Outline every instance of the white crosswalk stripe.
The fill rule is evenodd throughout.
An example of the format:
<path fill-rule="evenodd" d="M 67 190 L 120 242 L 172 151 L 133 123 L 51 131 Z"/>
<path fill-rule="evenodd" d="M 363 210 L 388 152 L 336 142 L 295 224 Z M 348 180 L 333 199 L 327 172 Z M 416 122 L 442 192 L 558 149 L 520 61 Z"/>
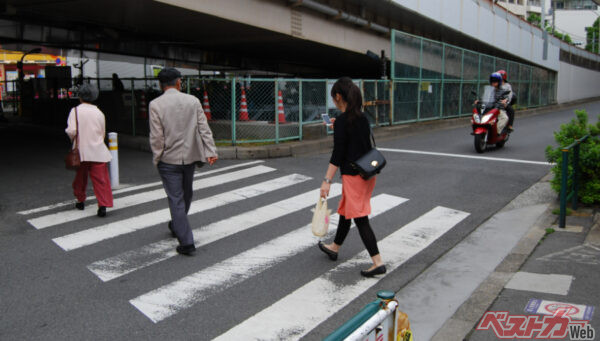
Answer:
<path fill-rule="evenodd" d="M 356 256 L 308 283 L 215 339 L 215 340 L 298 340 L 378 282 L 379 278 L 362 278 L 351 283 L 340 283 L 335 281 L 336 274 L 349 272 L 357 272 L 360 267 L 368 267 L 368 253 L 364 250 Z M 392 271 L 432 243 L 469 215 L 468 213 L 442 207 L 437 207 L 380 241 L 379 247 L 385 257 L 385 261 L 388 271 Z"/>
<path fill-rule="evenodd" d="M 171 218 L 169 208 L 110 223 L 53 239 L 56 244 L 66 251 L 70 251 L 76 249 L 122 235 L 137 231 L 155 225 L 168 222 Z M 253 185 L 248 186 L 202 199 L 193 201 L 189 210 L 190 215 L 205 211 L 261 195 L 273 191 L 291 186 L 311 179 L 312 178 L 297 174 L 292 174 Z"/>
<path fill-rule="evenodd" d="M 151 287 L 130 297 L 129 303 L 155 323 L 169 319 L 227 290 L 244 283 L 277 265 L 286 262 L 315 246 L 318 239 L 310 232 L 309 208 L 314 206 L 319 195 L 319 188 L 293 187 L 313 179 L 301 174 L 273 175 L 276 169 L 261 165 L 262 161 L 253 161 L 195 174 L 194 191 L 242 180 L 246 180 L 237 188 L 193 201 L 188 214 L 193 215 L 228 206 L 279 190 L 286 189 L 285 199 L 271 200 L 266 195 L 260 200 L 261 206 L 237 214 L 193 229 L 197 249 L 218 241 L 225 241 L 242 231 L 274 231 L 268 228 L 281 221 L 289 225 L 293 214 L 304 215 L 303 221 L 273 234 L 268 240 L 228 258 L 204 265 L 181 278 L 169 278 L 158 287 Z M 301 338 L 361 295 L 378 282 L 379 278 L 361 278 L 358 271 L 370 265 L 368 253 L 364 250 L 321 275 L 317 274 L 308 279 L 308 283 L 297 286 L 285 296 L 261 311 L 253 311 L 254 315 L 217 337 L 218 340 L 243 339 L 287 340 Z M 443 207 L 436 207 L 401 228 L 397 229 L 378 243 L 389 273 L 393 271 L 427 247 L 466 218 L 469 213 Z M 162 238 L 148 244 L 120 250 L 90 263 L 86 267 L 104 282 L 127 276 L 135 280 L 144 279 L 158 269 L 168 265 L 160 263 L 176 256 L 177 239 Z M 77 231 L 51 239 L 63 250 L 70 251 L 112 240 L 130 233 L 156 227 L 167 233 L 166 224 L 171 219 L 166 199 L 160 209 L 131 216 L 125 210 L 123 219 L 100 225 L 101 220 L 81 220 Z M 114 193 L 140 192 L 115 199 L 115 210 L 144 204 L 166 197 L 160 181 L 125 188 Z M 92 215 L 95 210 L 79 211 L 71 210 L 32 217 L 27 221 L 37 229 L 73 222 Z M 372 198 L 372 218 L 394 210 L 409 199 L 383 193 Z M 69 205 L 72 201 L 17 212 L 24 216 L 48 211 Z M 330 199 L 342 194 L 341 184 L 331 184 Z M 338 214 L 331 216 L 329 237 L 337 230 Z M 357 278 L 352 281 L 340 280 L 350 271 Z M 271 179 L 265 181 L 252 178 L 262 175 L 270 175 Z"/>
<path fill-rule="evenodd" d="M 320 190 L 317 189 L 283 200 L 259 208 L 203 227 L 193 229 L 197 248 L 234 234 L 314 205 Z M 178 244 L 177 240 L 171 238 L 147 245 L 138 249 L 129 251 L 119 255 L 90 264 L 88 268 L 103 281 L 108 281 L 167 259 L 176 255 L 175 248 Z M 341 184 L 332 184 L 330 191 L 330 197 L 335 197 L 341 194 Z"/>
<path fill-rule="evenodd" d="M 131 300 L 131 304 L 156 323 L 175 314 L 180 311 L 206 299 L 208 291 L 212 294 L 226 289 L 249 278 L 258 274 L 268 268 L 311 247 L 315 247 L 317 239 L 310 234 L 310 224 L 264 243 L 255 248 L 242 253 L 201 271 Z M 406 199 L 383 194 L 373 198 L 373 209 L 372 216 L 379 215 L 406 201 Z M 337 225 L 335 221 L 331 232 L 335 231 Z"/>
<path fill-rule="evenodd" d="M 24 215 L 28 215 L 55 209 L 75 204 L 77 200 L 74 199 L 45 206 L 21 211 L 17 212 L 17 214 Z M 194 175 L 194 178 L 203 177 L 212 174 L 218 173 L 237 168 L 239 168 L 264 162 L 262 159 L 219 168 L 207 171 L 199 172 Z M 132 186 L 115 190 L 112 191 L 113 195 L 120 194 L 143 189 L 162 185 L 162 181 L 157 181 L 155 182 Z M 86 203 L 93 201 L 97 197 L 91 196 L 86 199 Z"/>
<path fill-rule="evenodd" d="M 209 188 L 226 183 L 264 174 L 275 171 L 273 168 L 264 166 L 258 166 L 250 168 L 194 181 L 193 186 L 194 190 Z M 27 221 L 37 229 L 41 229 L 56 225 L 61 224 L 96 215 L 95 210 L 89 209 L 87 210 L 73 210 L 55 213 L 31 219 Z M 163 188 L 153 190 L 123 197 L 114 200 L 114 208 L 121 209 L 157 200 L 166 198 L 166 194 Z"/>

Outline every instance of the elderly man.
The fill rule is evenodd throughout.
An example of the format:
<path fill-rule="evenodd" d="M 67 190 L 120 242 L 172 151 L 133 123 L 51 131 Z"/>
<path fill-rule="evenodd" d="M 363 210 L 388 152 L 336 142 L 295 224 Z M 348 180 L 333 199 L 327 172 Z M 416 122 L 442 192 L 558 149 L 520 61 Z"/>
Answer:
<path fill-rule="evenodd" d="M 179 254 L 190 255 L 195 251 L 193 236 L 187 216 L 191 203 L 193 191 L 193 177 L 195 165 L 207 162 L 211 165 L 217 160 L 217 155 L 215 143 L 205 115 L 199 100 L 195 97 L 181 92 L 181 74 L 175 68 L 164 68 L 158 75 L 159 81 L 164 92 L 162 95 L 150 102 L 150 143 L 153 154 L 153 162 L 157 167 L 168 197 L 170 211 L 172 220 L 169 225 L 172 235 L 178 239 L 180 245 L 175 249 Z"/>

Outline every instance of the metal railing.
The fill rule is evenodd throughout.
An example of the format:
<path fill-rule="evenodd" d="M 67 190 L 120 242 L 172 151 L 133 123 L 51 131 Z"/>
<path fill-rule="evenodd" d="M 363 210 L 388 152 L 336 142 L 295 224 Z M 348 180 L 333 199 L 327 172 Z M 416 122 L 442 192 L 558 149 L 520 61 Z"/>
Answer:
<path fill-rule="evenodd" d="M 412 340 L 412 334 L 409 328 L 402 330 L 398 330 L 402 327 L 398 323 L 398 303 L 395 299 L 395 294 L 390 291 L 380 291 L 377 293 L 378 299 L 366 305 L 362 310 L 324 339 L 324 341 L 339 341 L 343 340 L 347 341 L 372 340 L 392 341 L 401 340 Z"/>
<path fill-rule="evenodd" d="M 578 190 L 580 174 L 579 155 L 580 145 L 588 139 L 590 135 L 588 135 L 576 140 L 570 145 L 561 149 L 562 155 L 561 178 L 560 197 L 559 228 L 565 228 L 566 224 L 567 206 L 567 201 L 571 200 L 571 208 L 576 211 L 578 207 Z M 572 149 L 573 152 L 572 171 L 569 175 L 569 154 Z"/>

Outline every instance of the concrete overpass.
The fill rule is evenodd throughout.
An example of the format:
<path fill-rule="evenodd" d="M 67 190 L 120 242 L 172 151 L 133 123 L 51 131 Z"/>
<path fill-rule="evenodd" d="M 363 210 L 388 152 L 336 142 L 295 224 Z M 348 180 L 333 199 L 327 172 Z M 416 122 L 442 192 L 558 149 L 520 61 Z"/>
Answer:
<path fill-rule="evenodd" d="M 0 17 L 0 38 L 4 47 L 26 50 L 30 45 L 42 45 L 49 49 L 69 49 L 105 52 L 164 59 L 213 70 L 263 70 L 279 74 L 303 77 L 337 77 L 341 75 L 364 78 L 380 78 L 380 63 L 365 54 L 369 49 L 377 54 L 383 49 L 390 56 L 390 29 L 395 29 L 503 58 L 536 65 L 557 72 L 561 69 L 561 62 L 568 64 L 569 74 L 587 75 L 589 70 L 600 71 L 600 58 L 551 38 L 547 60 L 542 58 L 542 32 L 488 0 L 467 1 L 419 0 L 219 0 L 105 0 L 101 2 L 90 0 L 5 0 Z M 570 82 L 564 89 L 572 89 Z"/>

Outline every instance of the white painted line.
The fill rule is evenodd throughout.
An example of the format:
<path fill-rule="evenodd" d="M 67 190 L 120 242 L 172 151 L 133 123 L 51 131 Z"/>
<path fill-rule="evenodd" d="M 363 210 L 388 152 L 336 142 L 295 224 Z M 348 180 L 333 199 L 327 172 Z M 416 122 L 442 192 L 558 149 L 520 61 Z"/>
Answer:
<path fill-rule="evenodd" d="M 260 165 L 250 168 L 193 181 L 193 190 L 204 189 L 239 180 L 268 173 L 276 170 L 273 168 Z M 37 229 L 41 229 L 89 217 L 96 215 L 96 209 L 78 210 L 75 209 L 67 211 L 59 212 L 27 220 L 29 223 Z M 121 209 L 165 198 L 167 197 L 166 193 L 163 188 L 162 188 L 114 199 L 114 209 Z"/>
<path fill-rule="evenodd" d="M 458 158 L 477 159 L 492 161 L 509 162 L 515 163 L 532 164 L 538 165 L 553 166 L 553 163 L 526 160 L 506 158 L 498 158 L 479 156 L 459 154 L 446 153 L 432 152 L 412 150 L 401 149 L 381 148 L 376 148 L 381 151 L 400 153 L 418 154 L 425 155 L 452 157 Z"/>
<path fill-rule="evenodd" d="M 62 202 L 37 208 L 17 212 L 17 214 L 23 215 L 27 215 L 37 213 L 62 207 L 75 204 L 77 200 L 73 199 L 66 201 Z M 208 175 L 246 166 L 253 165 L 258 163 L 262 163 L 265 161 L 259 160 L 224 167 L 208 171 L 195 173 L 194 177 L 197 178 L 202 177 Z M 113 195 L 124 193 L 147 188 L 162 185 L 161 181 L 154 182 L 140 185 L 132 186 L 116 190 L 113 190 Z M 97 197 L 91 196 L 86 199 L 86 203 L 93 201 Z"/>
<path fill-rule="evenodd" d="M 504 288 L 523 291 L 528 291 L 561 295 L 567 295 L 574 276 L 555 274 L 541 274 L 525 272 L 516 272 Z"/>
<path fill-rule="evenodd" d="M 371 287 L 378 283 L 379 278 L 365 278 L 360 276 L 359 269 L 367 268 L 371 265 L 368 253 L 364 251 L 303 286 L 220 336 L 214 340 L 294 340 L 299 339 L 358 297 Z M 470 214 L 443 207 L 437 207 L 393 233 L 378 243 L 388 271 L 391 272 L 415 255 L 419 253 Z M 349 283 L 342 283 L 336 280 L 342 274 L 351 273 L 357 280 Z"/>
<path fill-rule="evenodd" d="M 211 243 L 218 240 L 303 209 L 307 207 L 314 206 L 319 195 L 319 189 L 311 191 L 234 216 L 193 230 L 195 243 L 197 248 Z M 88 265 L 88 269 L 103 281 L 108 281 L 176 256 L 175 248 L 178 244 L 177 239 L 169 238 L 142 247 L 135 250 L 125 252 L 113 257 L 98 261 Z M 331 184 L 330 197 L 341 195 L 341 184 Z"/>
<path fill-rule="evenodd" d="M 110 223 L 53 239 L 55 243 L 66 251 L 69 251 L 122 235 L 167 222 L 171 219 L 170 213 L 168 208 L 164 209 L 123 220 Z M 293 174 L 219 194 L 192 202 L 189 212 L 190 215 L 205 211 L 261 195 L 273 191 L 291 186 L 312 179 L 309 177 L 297 174 Z"/>
<path fill-rule="evenodd" d="M 133 299 L 129 302 L 155 323 L 171 316 L 178 312 L 202 301 L 208 297 L 226 289 L 260 273 L 265 270 L 311 247 L 315 247 L 318 239 L 311 234 L 309 224 L 214 265 L 198 272 Z M 382 194 L 372 199 L 373 207 L 372 217 L 379 215 L 403 203 L 408 199 Z M 336 231 L 339 216 L 335 214 L 332 219 L 330 234 Z"/>

